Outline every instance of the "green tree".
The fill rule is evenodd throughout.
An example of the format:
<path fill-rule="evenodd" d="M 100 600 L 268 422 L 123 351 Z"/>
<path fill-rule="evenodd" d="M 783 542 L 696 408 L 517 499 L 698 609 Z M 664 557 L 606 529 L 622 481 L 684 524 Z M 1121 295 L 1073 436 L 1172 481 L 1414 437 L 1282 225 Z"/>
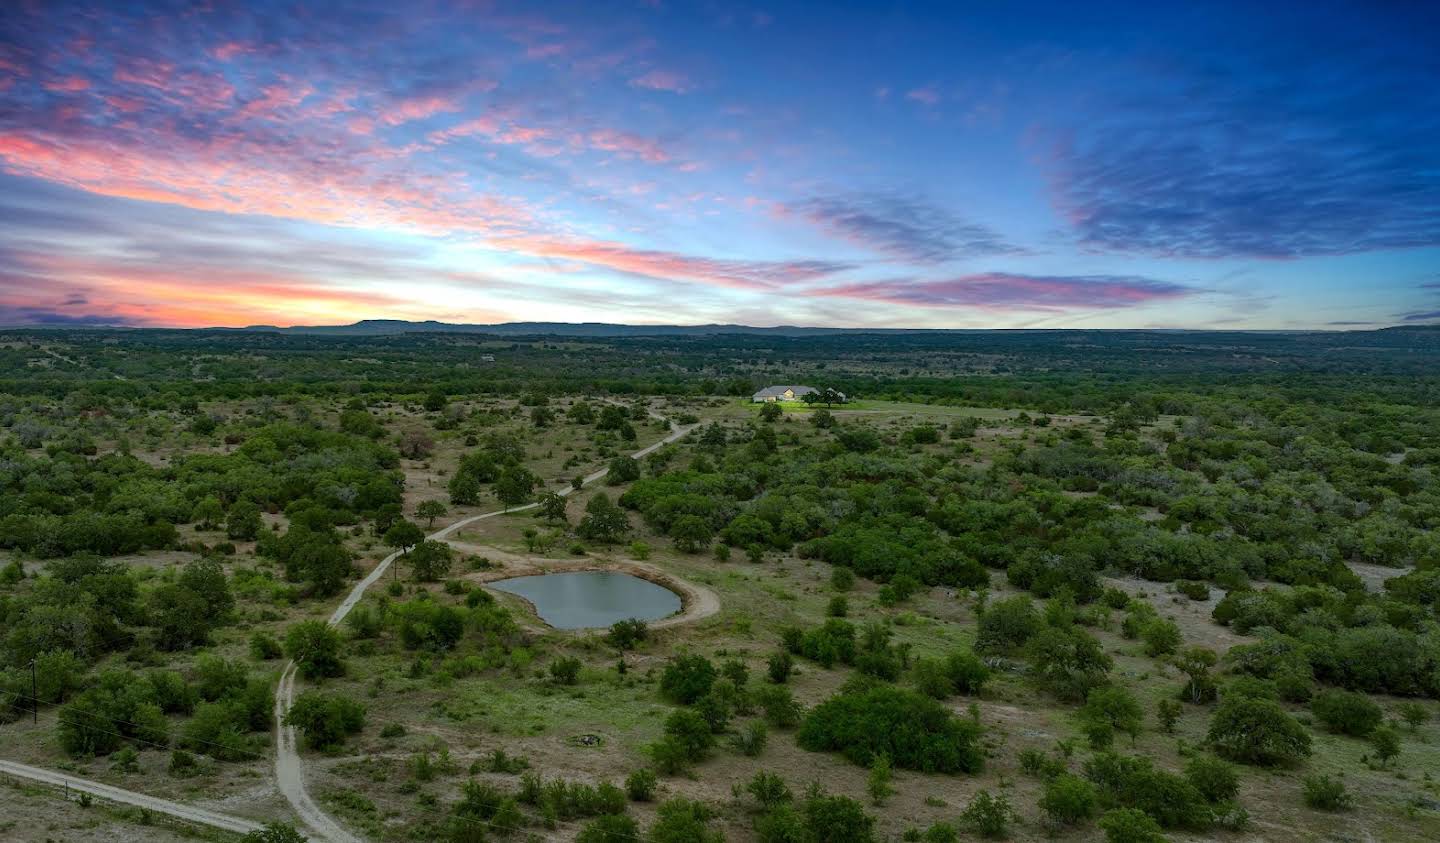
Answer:
<path fill-rule="evenodd" d="M 1240 697 L 1225 697 L 1213 715 L 1207 738 L 1219 755 L 1241 763 L 1264 766 L 1292 763 L 1311 754 L 1311 738 L 1308 732 L 1275 701 Z"/>
<path fill-rule="evenodd" d="M 585 513 L 576 530 L 582 537 L 609 544 L 613 544 L 621 540 L 631 529 L 625 512 L 621 509 L 604 493 L 600 492 L 590 499 L 585 508 Z"/>
<path fill-rule="evenodd" d="M 321 620 L 306 620 L 291 626 L 286 634 L 285 649 L 288 656 L 295 661 L 302 676 L 308 679 L 316 679 L 343 675 L 345 667 L 340 657 L 341 640 L 335 629 Z"/>
<path fill-rule="evenodd" d="M 304 692 L 297 697 L 284 719 L 284 725 L 294 727 L 301 731 L 307 744 L 315 749 L 326 750 L 335 748 L 342 744 L 347 736 L 359 733 L 363 729 L 365 721 L 365 707 L 360 703 L 346 696 L 312 691 Z"/>
<path fill-rule="evenodd" d="M 1165 843 L 1165 838 L 1158 823 L 1143 811 L 1132 808 L 1119 808 L 1107 812 L 1100 818 L 1099 825 L 1106 835 L 1106 843 Z"/>
<path fill-rule="evenodd" d="M 562 524 L 567 522 L 566 510 L 567 504 L 567 498 L 551 490 L 541 493 L 538 499 L 539 506 L 538 515 L 549 522 Z"/>
<path fill-rule="evenodd" d="M 256 504 L 247 500 L 241 500 L 236 502 L 231 506 L 226 519 L 226 532 L 228 538 L 238 541 L 254 541 L 258 536 L 262 526 L 260 511 Z"/>
<path fill-rule="evenodd" d="M 427 529 L 433 529 L 434 522 L 437 518 L 445 516 L 448 512 L 448 509 L 442 501 L 433 499 L 420 502 L 416 509 L 416 517 L 427 519 Z"/>
<path fill-rule="evenodd" d="M 495 484 L 496 495 L 507 508 L 529 502 L 540 479 L 527 469 L 520 466 L 509 466 L 502 471 Z"/>
<path fill-rule="evenodd" d="M 410 549 L 420 544 L 425 538 L 424 531 L 417 525 L 407 520 L 402 519 L 390 527 L 382 538 L 387 546 L 397 549 L 403 554 L 408 553 Z"/>
<path fill-rule="evenodd" d="M 1049 820 L 1057 825 L 1072 826 L 1081 824 L 1093 817 L 1098 809 L 1098 796 L 1093 785 L 1081 777 L 1066 773 L 1058 776 L 1048 782 L 1038 805 Z"/>

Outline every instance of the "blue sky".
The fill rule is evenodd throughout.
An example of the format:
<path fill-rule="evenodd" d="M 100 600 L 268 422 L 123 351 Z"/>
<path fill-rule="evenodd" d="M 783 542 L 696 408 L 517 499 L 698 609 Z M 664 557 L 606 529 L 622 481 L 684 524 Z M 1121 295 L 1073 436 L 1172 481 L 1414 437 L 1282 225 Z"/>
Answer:
<path fill-rule="evenodd" d="M 294 3 L 77 3 L 18 0 L 0 14 L 0 324 L 246 325 L 343 323 L 365 318 L 962 327 L 1328 328 L 1440 323 L 1440 8 L 1425 4 L 903 3 Z"/>

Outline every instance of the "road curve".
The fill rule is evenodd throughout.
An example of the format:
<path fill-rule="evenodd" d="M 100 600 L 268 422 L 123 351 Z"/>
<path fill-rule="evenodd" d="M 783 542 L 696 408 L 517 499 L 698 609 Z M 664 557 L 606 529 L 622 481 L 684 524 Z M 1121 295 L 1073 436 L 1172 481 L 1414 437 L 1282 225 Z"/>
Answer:
<path fill-rule="evenodd" d="M 87 793 L 110 802 L 138 807 L 186 821 L 240 834 L 247 834 L 262 828 L 261 823 L 151 796 L 97 782 L 14 762 L 0 760 L 0 774 L 29 780 L 56 787 Z"/>
<path fill-rule="evenodd" d="M 361 843 L 360 839 L 349 833 L 322 809 L 311 797 L 306 786 L 296 730 L 284 725 L 284 717 L 293 703 L 295 692 L 296 664 L 292 661 L 286 665 L 276 692 L 275 718 L 277 735 L 275 768 L 277 785 L 313 837 L 333 843 Z M 359 582 L 336 608 L 328 620 L 329 625 L 338 625 L 363 598 L 368 588 L 378 581 L 401 554 L 397 551 L 385 557 Z M 442 540 L 463 527 L 482 520 L 538 507 L 537 502 L 511 508 L 474 515 L 455 522 L 429 535 L 427 539 Z M 671 432 L 664 438 L 631 454 L 633 459 L 640 459 L 666 445 L 679 440 L 696 428 L 698 424 L 676 427 L 671 422 Z M 582 485 L 588 485 L 604 477 L 608 472 L 608 467 L 584 476 Z M 572 486 L 553 490 L 566 497 L 574 490 Z M 665 417 L 652 411 L 651 417 L 669 423 Z"/>

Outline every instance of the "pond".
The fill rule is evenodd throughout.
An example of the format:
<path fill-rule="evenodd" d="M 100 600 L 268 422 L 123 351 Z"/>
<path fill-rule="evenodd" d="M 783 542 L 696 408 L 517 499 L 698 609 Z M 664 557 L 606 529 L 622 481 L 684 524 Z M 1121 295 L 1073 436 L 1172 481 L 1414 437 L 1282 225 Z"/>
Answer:
<path fill-rule="evenodd" d="M 551 626 L 560 629 L 604 628 L 617 621 L 632 618 L 648 621 L 658 620 L 680 611 L 683 603 L 677 594 L 661 586 L 630 574 L 598 571 L 581 571 L 517 577 L 489 583 L 493 588 L 522 597 L 530 602 L 541 619 Z"/>

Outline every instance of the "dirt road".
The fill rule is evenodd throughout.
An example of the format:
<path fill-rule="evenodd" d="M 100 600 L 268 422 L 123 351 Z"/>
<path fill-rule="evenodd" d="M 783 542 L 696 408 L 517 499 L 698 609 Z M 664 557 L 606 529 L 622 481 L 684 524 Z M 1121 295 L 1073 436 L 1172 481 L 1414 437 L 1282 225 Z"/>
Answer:
<path fill-rule="evenodd" d="M 138 807 L 189 822 L 242 834 L 260 829 L 262 825 L 258 822 L 166 800 L 57 772 L 8 761 L 0 761 L 0 774 L 87 794 L 111 802 Z"/>

